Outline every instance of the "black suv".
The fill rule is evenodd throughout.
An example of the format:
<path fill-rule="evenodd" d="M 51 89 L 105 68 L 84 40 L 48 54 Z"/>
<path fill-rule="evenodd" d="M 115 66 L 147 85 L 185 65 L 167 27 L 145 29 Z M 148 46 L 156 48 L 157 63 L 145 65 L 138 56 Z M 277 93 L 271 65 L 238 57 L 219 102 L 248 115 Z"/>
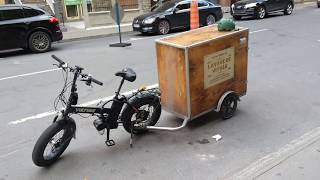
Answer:
<path fill-rule="evenodd" d="M 52 42 L 61 40 L 63 36 L 59 26 L 59 22 L 58 19 L 42 10 L 37 8 L 23 5 L 4 5 L 0 7 L 0 50 L 19 48 L 29 49 L 34 52 L 45 52 L 50 50 Z"/>
<path fill-rule="evenodd" d="M 234 18 L 234 19 L 239 20 L 243 16 L 253 16 L 258 19 L 262 19 L 267 15 L 270 13 L 275 12 L 284 12 L 285 15 L 290 15 L 293 11 L 294 5 L 294 1 L 292 0 L 241 0 L 231 5 L 231 13 Z"/>

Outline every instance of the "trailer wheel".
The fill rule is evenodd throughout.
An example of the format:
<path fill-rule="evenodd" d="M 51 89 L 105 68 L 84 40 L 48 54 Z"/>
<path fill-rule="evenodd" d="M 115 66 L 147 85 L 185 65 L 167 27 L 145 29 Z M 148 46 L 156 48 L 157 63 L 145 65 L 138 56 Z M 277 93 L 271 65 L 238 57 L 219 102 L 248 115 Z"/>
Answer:
<path fill-rule="evenodd" d="M 237 108 L 237 102 L 239 98 L 238 97 L 236 94 L 228 94 L 224 99 L 221 105 L 220 110 L 219 112 L 222 118 L 223 119 L 227 119 L 231 118 L 234 114 Z"/>

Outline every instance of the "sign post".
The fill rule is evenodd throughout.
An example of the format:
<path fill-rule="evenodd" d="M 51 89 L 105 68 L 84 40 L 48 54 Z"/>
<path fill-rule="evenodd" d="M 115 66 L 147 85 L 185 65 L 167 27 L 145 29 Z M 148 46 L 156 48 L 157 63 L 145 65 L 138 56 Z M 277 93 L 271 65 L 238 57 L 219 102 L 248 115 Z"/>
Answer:
<path fill-rule="evenodd" d="M 123 18 L 123 14 L 124 14 L 123 10 L 118 2 L 118 0 L 115 0 L 112 6 L 111 13 L 110 11 L 112 19 L 117 23 L 118 27 L 119 39 L 119 43 L 110 44 L 109 46 L 112 47 L 122 47 L 131 46 L 131 43 L 124 43 L 122 42 L 121 31 L 120 23 Z"/>

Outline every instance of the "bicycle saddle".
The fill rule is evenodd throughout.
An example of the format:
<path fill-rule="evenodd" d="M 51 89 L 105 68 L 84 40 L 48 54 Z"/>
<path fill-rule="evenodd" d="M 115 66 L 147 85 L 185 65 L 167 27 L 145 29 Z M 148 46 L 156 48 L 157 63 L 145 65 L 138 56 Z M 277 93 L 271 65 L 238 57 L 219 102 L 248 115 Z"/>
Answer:
<path fill-rule="evenodd" d="M 120 71 L 115 73 L 116 76 L 118 76 L 122 77 L 126 80 L 131 82 L 135 81 L 136 77 L 136 73 L 130 68 L 125 68 Z"/>

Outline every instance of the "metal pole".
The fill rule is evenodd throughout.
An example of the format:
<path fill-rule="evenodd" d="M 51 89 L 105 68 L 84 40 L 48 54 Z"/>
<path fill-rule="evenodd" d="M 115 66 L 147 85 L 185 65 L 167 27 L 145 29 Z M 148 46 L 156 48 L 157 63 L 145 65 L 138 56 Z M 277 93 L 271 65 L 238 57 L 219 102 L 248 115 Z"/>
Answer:
<path fill-rule="evenodd" d="M 119 7 L 118 0 L 116 0 L 115 7 L 116 5 L 116 15 L 118 27 L 120 43 L 122 43 L 121 31 L 120 22 Z"/>
<path fill-rule="evenodd" d="M 85 24 L 85 28 L 89 28 L 90 26 L 89 18 L 87 6 L 87 0 L 82 0 L 82 6 L 83 12 L 83 16 Z"/>

